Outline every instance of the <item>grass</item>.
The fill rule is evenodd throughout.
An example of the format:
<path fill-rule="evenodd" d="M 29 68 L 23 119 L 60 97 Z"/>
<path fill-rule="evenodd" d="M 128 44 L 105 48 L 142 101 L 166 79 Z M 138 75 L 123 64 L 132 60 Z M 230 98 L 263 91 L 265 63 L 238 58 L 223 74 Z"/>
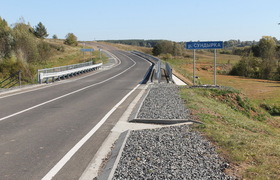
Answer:
<path fill-rule="evenodd" d="M 132 51 L 134 50 L 143 52 L 148 54 L 152 54 L 152 48 L 151 48 L 136 46 L 121 44 L 110 43 L 106 42 L 97 42 L 100 43 L 105 44 L 116 47 L 116 48 L 127 51 Z"/>
<path fill-rule="evenodd" d="M 237 91 L 200 89 L 195 89 L 181 88 L 181 96 L 185 101 L 187 106 L 197 118 L 205 124 L 196 127 L 207 137 L 216 144 L 220 153 L 231 163 L 231 167 L 228 171 L 229 174 L 234 174 L 239 176 L 239 178 L 250 179 L 280 179 L 280 125 L 279 121 L 273 118 L 244 96 Z"/>
<path fill-rule="evenodd" d="M 217 74 L 217 84 L 219 85 L 233 87 L 241 91 L 247 95 L 251 100 L 258 104 L 262 104 L 263 103 L 271 105 L 280 105 L 280 95 L 279 97 L 280 89 L 280 81 L 274 81 L 257 79 L 253 79 L 235 76 L 223 75 L 230 70 L 232 66 L 240 60 L 239 56 L 228 55 L 222 54 L 217 54 L 217 72 L 221 74 Z M 199 84 L 213 84 L 214 79 L 213 70 L 213 57 L 210 57 L 212 53 L 206 52 L 200 51 L 202 52 L 197 52 L 197 56 L 199 59 L 196 66 L 196 74 L 199 78 L 197 82 Z M 167 60 L 177 72 L 188 78 L 192 81 L 193 66 L 191 58 L 181 58 L 173 59 Z"/>
<path fill-rule="evenodd" d="M 53 49 L 51 50 L 52 54 L 49 58 L 42 62 L 33 62 L 25 65 L 24 67 L 25 69 L 29 69 L 27 78 L 22 79 L 22 85 L 33 83 L 37 83 L 37 69 L 42 69 L 49 68 L 74 64 L 85 62 L 92 60 L 94 64 L 95 63 L 106 63 L 108 58 L 104 55 L 102 53 L 101 59 L 99 58 L 99 54 L 98 47 L 92 46 L 84 47 L 87 48 L 94 48 L 95 50 L 92 55 L 88 52 L 84 53 L 84 54 L 79 50 L 83 47 L 82 45 L 76 46 L 68 46 L 63 44 L 63 40 L 45 39 L 44 41 L 48 42 L 52 46 L 60 49 L 58 50 Z M 6 77 L 4 76 L 0 76 L 0 82 Z"/>
<path fill-rule="evenodd" d="M 187 108 L 191 109 L 193 115 L 205 124 L 195 127 L 201 132 L 210 140 L 215 144 L 219 152 L 230 162 L 231 166 L 227 169 L 227 173 L 237 176 L 241 179 L 280 179 L 280 117 L 275 118 L 269 115 L 264 109 L 260 108 L 260 104 L 269 109 L 278 112 L 278 108 L 280 104 L 280 82 L 274 81 L 247 78 L 234 76 L 224 75 L 224 73 L 229 71 L 233 65 L 240 60 L 240 56 L 234 56 L 221 54 L 217 54 L 217 84 L 223 86 L 232 87 L 237 90 L 188 89 L 186 88 L 181 88 L 181 97 L 185 100 Z M 196 54 L 197 58 L 196 74 L 199 78 L 197 82 L 200 84 L 213 84 L 213 53 L 205 51 L 198 51 Z M 186 58 L 176 58 L 167 60 L 171 65 L 175 71 L 192 81 L 193 64 L 192 53 L 188 51 Z"/>
<path fill-rule="evenodd" d="M 68 46 L 64 45 L 62 40 L 47 40 L 48 42 L 56 45 L 60 45 L 64 47 L 64 52 L 61 52 L 54 55 L 47 60 L 46 63 L 41 64 L 37 64 L 36 67 L 38 69 L 53 67 L 62 66 L 67 65 L 80 63 L 92 60 L 95 62 L 93 63 L 99 63 L 101 62 L 106 63 L 107 61 L 107 59 L 103 54 L 100 60 L 99 57 L 99 51 L 96 50 L 99 48 L 95 47 L 85 47 L 86 48 L 94 48 L 95 50 L 92 56 L 91 55 L 89 52 L 84 53 L 80 52 L 80 49 L 84 47 L 83 46 L 81 45 L 75 47 L 71 46 Z"/>

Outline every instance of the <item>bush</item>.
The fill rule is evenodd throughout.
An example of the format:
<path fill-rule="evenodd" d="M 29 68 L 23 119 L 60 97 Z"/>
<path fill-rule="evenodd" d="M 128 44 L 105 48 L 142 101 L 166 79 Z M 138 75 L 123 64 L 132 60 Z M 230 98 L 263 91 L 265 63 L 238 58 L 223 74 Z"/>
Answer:
<path fill-rule="evenodd" d="M 14 56 L 10 57 L 12 58 L 6 59 L 0 63 L 0 76 L 1 74 L 2 78 L 7 77 L 18 72 L 19 71 L 21 71 L 21 77 L 22 81 L 29 83 L 34 82 L 34 74 L 36 74 L 36 71 L 33 66 L 23 61 L 19 60 Z"/>
<path fill-rule="evenodd" d="M 5 20 L 0 17 L 0 59 L 5 58 L 9 58 L 11 55 L 14 44 L 14 39 L 12 35 L 12 31 L 8 25 L 8 24 Z"/>
<path fill-rule="evenodd" d="M 38 61 L 39 57 L 39 54 L 37 46 L 37 39 L 32 32 L 32 28 L 30 26 L 23 23 L 17 23 L 14 28 L 13 30 L 16 43 L 15 46 L 15 50 L 18 58 L 24 61 L 29 62 L 34 62 Z"/>
<path fill-rule="evenodd" d="M 38 45 L 37 48 L 38 46 L 38 51 L 40 56 L 40 60 L 42 61 L 46 61 L 51 55 L 52 54 L 51 52 L 51 48 L 50 44 L 49 44 L 45 42 L 41 41 Z"/>
<path fill-rule="evenodd" d="M 260 105 L 260 107 L 267 111 L 269 114 L 274 115 L 280 115 L 280 106 L 275 105 L 271 105 L 265 104 L 264 103 Z"/>
<path fill-rule="evenodd" d="M 73 33 L 68 33 L 66 36 L 66 38 L 64 42 L 64 44 L 72 46 L 77 46 L 78 45 L 77 38 Z"/>
<path fill-rule="evenodd" d="M 162 54 L 161 58 L 164 60 L 172 59 L 174 57 L 169 53 L 165 54 Z"/>

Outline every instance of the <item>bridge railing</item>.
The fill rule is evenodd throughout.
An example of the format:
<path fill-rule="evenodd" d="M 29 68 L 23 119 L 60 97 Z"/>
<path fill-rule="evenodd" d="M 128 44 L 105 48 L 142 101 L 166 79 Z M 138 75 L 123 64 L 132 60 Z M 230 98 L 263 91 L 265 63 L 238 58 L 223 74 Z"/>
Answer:
<path fill-rule="evenodd" d="M 45 80 L 47 83 L 51 77 L 53 81 L 56 79 L 60 80 L 60 78 L 64 78 L 75 75 L 85 72 L 98 69 L 102 66 L 102 63 L 92 65 L 92 61 L 84 63 L 70 65 L 57 67 L 44 69 L 39 69 L 38 72 L 38 83 L 42 83 Z"/>
<path fill-rule="evenodd" d="M 161 69 L 164 69 L 167 77 L 168 77 L 168 81 L 173 82 L 172 75 L 172 67 L 166 62 L 164 65 L 161 60 L 161 59 L 158 58 L 148 54 L 142 52 L 136 51 L 131 52 L 135 54 L 136 54 L 145 58 L 152 62 L 154 65 L 154 69 L 153 67 L 155 74 L 155 75 L 159 83 L 161 82 L 161 80 L 162 74 Z"/>

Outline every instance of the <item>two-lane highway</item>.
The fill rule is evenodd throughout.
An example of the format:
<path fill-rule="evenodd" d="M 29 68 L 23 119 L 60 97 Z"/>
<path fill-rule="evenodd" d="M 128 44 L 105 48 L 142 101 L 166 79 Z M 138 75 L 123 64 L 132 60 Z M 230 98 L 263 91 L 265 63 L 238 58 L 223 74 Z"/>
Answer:
<path fill-rule="evenodd" d="M 116 120 L 107 123 L 107 118 L 115 119 L 112 114 L 116 108 L 115 105 L 120 105 L 124 101 L 129 104 L 130 96 L 124 97 L 130 92 L 136 93 L 135 87 L 142 81 L 144 76 L 150 65 L 148 62 L 132 54 L 122 51 L 111 49 L 110 52 L 118 59 L 120 63 L 111 69 L 104 71 L 93 72 L 81 79 L 55 83 L 37 90 L 27 91 L 13 95 L 5 96 L 0 97 L 0 179 L 43 179 L 41 178 L 50 179 L 78 179 L 101 144 L 118 118 L 118 114 L 115 115 Z"/>

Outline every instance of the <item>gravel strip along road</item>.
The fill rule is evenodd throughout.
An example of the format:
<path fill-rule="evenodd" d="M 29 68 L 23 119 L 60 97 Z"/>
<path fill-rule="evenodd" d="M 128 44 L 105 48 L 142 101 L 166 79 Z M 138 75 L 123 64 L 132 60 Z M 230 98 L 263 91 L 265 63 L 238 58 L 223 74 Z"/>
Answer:
<path fill-rule="evenodd" d="M 191 179 L 197 179 L 201 180 L 205 179 L 234 179 L 223 173 L 224 169 L 229 165 L 220 159 L 213 146 L 198 133 L 194 131 L 187 125 L 182 125 L 180 126 L 174 126 L 148 130 L 132 131 L 127 141 L 113 178 L 114 180 L 133 179 L 172 179 L 176 180 Z"/>
<path fill-rule="evenodd" d="M 139 130 L 131 132 L 127 140 L 117 167 L 114 173 L 113 180 L 134 179 L 154 179 L 152 180 L 169 179 L 179 180 L 195 179 L 204 180 L 209 179 L 236 179 L 226 175 L 223 172 L 229 165 L 219 157 L 211 143 L 201 136 L 199 132 L 192 130 L 189 125 L 181 125 L 177 126 L 172 126 L 154 129 Z M 171 84 L 153 84 L 145 100 L 139 113 L 139 117 L 164 119 L 168 118 L 173 119 L 179 119 L 188 118 L 189 111 L 186 110 L 178 94 L 178 86 Z"/>
<path fill-rule="evenodd" d="M 180 97 L 178 93 L 179 89 L 178 85 L 172 84 L 153 84 L 148 88 L 150 88 L 149 92 L 143 103 L 137 116 L 138 119 L 188 119 L 189 113 L 189 112 L 184 106 Z"/>

